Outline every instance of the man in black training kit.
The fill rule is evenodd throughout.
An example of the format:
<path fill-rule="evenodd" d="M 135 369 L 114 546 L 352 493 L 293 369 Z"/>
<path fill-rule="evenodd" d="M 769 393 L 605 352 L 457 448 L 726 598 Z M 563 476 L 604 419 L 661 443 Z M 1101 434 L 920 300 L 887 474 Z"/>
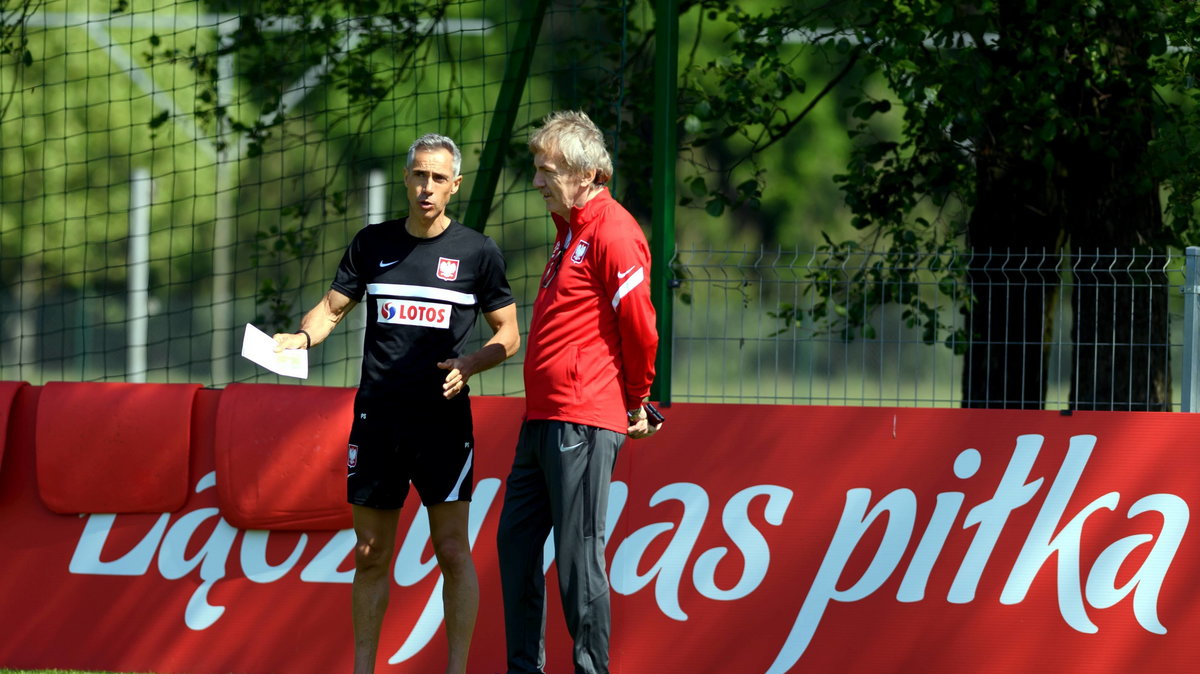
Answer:
<path fill-rule="evenodd" d="M 372 673 L 390 589 L 390 570 L 400 510 L 412 482 L 428 512 L 432 543 L 444 580 L 443 598 L 449 653 L 446 674 L 464 674 L 478 608 L 479 589 L 468 537 L 468 511 L 473 483 L 473 436 L 467 382 L 472 375 L 495 366 L 516 352 L 520 345 L 515 304 L 505 273 L 505 260 L 494 241 L 450 218 L 444 210 L 461 185 L 461 153 L 451 138 L 430 134 L 417 139 L 409 149 L 405 179 L 410 210 L 408 217 L 362 228 L 345 252 L 329 291 L 303 318 L 299 332 L 276 334 L 277 350 L 307 348 L 320 343 L 366 294 L 369 314 L 364 341 L 362 371 L 348 448 L 348 493 L 357 538 L 352 598 L 355 639 L 355 674 Z M 490 340 L 474 354 L 462 354 L 480 311 L 494 333 Z"/>

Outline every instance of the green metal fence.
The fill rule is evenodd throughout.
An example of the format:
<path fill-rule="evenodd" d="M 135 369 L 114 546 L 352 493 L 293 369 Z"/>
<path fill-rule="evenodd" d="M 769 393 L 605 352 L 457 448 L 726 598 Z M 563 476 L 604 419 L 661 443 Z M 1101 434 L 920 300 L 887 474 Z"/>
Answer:
<path fill-rule="evenodd" d="M 0 379 L 41 383 L 52 380 L 197 382 L 213 386 L 280 379 L 237 355 L 244 323 L 268 331 L 294 329 L 301 315 L 324 293 L 346 244 L 360 227 L 405 213 L 402 173 L 407 145 L 420 133 L 452 135 L 464 149 L 464 187 L 450 212 L 496 239 L 505 253 L 523 327 L 554 232 L 540 197 L 529 188 L 528 131 L 552 109 L 583 108 L 605 128 L 615 160 L 614 192 L 646 226 L 655 262 L 652 286 L 662 339 L 654 397 L 659 400 L 819 404 L 960 406 L 964 383 L 978 376 L 944 335 L 914 333 L 911 318 L 885 307 L 858 340 L 846 341 L 802 316 L 815 300 L 813 278 L 841 278 L 824 267 L 842 264 L 811 248 L 700 249 L 676 243 L 677 61 L 697 40 L 682 45 L 676 0 L 619 3 L 482 0 L 405 2 L 393 13 L 370 16 L 312 15 L 319 3 L 280 4 L 280 14 L 255 14 L 238 3 L 160 0 L 126 5 L 105 0 L 10 0 L 0 4 Z M 1045 355 L 1002 365 L 1038 379 L 1050 408 L 1067 408 L 1073 385 L 1112 373 L 1080 371 L 1066 312 L 1047 315 Z M 1152 253 L 1154 297 L 1170 297 L 1168 336 L 1126 347 L 1192 363 L 1182 345 L 1195 331 L 1181 327 L 1183 288 L 1181 256 Z M 357 381 L 364 318 L 361 310 L 315 351 L 308 384 L 352 387 Z M 1075 289 L 1101 284 L 1095 269 L 1074 275 L 1067 255 L 1023 257 L 1012 270 L 1040 267 L 1033 283 L 1060 286 L 1064 312 Z M 521 354 L 472 381 L 480 394 L 523 395 Z M 961 327 L 960 299 L 972 289 L 928 286 L 942 324 Z M 636 118 L 629 98 L 652 99 L 653 119 Z M 651 186 L 630 163 L 629 156 L 652 158 Z M 1030 282 L 1018 276 L 994 282 L 1005 292 Z M 1109 269 L 1106 284 L 1124 283 Z M 1024 404 L 1004 396 L 991 404 Z M 1105 306 L 1110 320 L 1124 308 Z"/>
<path fill-rule="evenodd" d="M 464 150 L 464 187 L 450 212 L 496 239 L 504 250 L 524 321 L 554 230 L 541 201 L 530 188 L 525 140 L 532 125 L 555 108 L 585 108 L 605 129 L 617 162 L 616 189 L 622 184 L 624 57 L 628 34 L 653 29 L 653 6 L 477 0 L 404 4 L 414 16 L 322 17 L 301 14 L 267 15 L 219 11 L 220 3 L 178 2 L 137 3 L 125 8 L 103 0 L 5 3 L 2 15 L 6 48 L 0 68 L 0 378 L 41 382 L 52 380 L 192 381 L 217 386 L 236 381 L 273 381 L 276 377 L 237 357 L 242 326 L 250 322 L 266 331 L 291 328 L 326 289 L 342 250 L 360 226 L 405 213 L 402 171 L 408 142 L 425 132 L 454 136 Z M 354 385 L 363 319 L 359 315 L 316 352 L 309 384 Z M 483 392 L 520 395 L 520 356 L 476 382 Z"/>

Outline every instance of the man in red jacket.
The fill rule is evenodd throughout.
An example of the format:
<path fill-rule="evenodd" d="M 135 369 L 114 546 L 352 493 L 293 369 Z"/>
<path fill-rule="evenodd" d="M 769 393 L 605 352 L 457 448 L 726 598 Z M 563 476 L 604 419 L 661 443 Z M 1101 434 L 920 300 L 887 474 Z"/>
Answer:
<path fill-rule="evenodd" d="M 650 257 L 647 241 L 637 221 L 610 195 L 605 185 L 612 175 L 612 164 L 601 132 L 583 112 L 555 112 L 529 140 L 535 168 L 533 184 L 541 193 L 557 228 L 557 237 L 534 304 L 524 365 L 526 409 L 499 524 L 498 545 L 505 614 L 508 673 L 544 671 L 545 586 L 543 548 L 552 527 L 560 590 L 568 629 L 573 639 L 575 672 L 604 673 L 609 671 L 610 592 L 605 572 L 606 514 L 612 470 L 623 439 L 648 437 L 659 429 L 649 424 L 643 404 L 652 385 L 658 337 L 649 288 Z"/>

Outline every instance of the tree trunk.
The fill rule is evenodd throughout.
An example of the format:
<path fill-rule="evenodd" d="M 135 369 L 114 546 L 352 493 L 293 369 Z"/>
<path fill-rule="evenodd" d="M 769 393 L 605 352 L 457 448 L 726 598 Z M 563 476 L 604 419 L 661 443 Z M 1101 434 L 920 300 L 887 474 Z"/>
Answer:
<path fill-rule="evenodd" d="M 967 241 L 973 255 L 967 279 L 975 301 L 966 310 L 969 343 L 963 375 L 963 407 L 1041 409 L 1046 393 L 1047 351 L 1058 287 L 1053 258 L 1061 243 L 1060 225 L 1054 218 L 1058 206 L 1050 169 L 1027 151 L 1028 143 L 1009 114 L 1027 102 L 1011 89 L 1001 89 L 995 97 L 983 97 L 979 102 L 985 122 L 985 132 L 975 139 L 976 201 L 967 226 Z M 1035 39 L 1026 10 L 1012 4 L 1001 3 L 998 16 L 1001 36 L 989 58 L 998 72 L 1020 73 L 1025 67 L 1018 57 L 1018 51 Z"/>
<path fill-rule="evenodd" d="M 1068 204 L 1073 217 L 1069 223 L 1075 269 L 1073 338 L 1074 349 L 1070 408 L 1086 410 L 1098 409 L 1164 411 L 1170 409 L 1168 284 L 1164 252 L 1151 248 L 1163 226 L 1157 191 L 1140 193 L 1115 187 L 1118 173 L 1136 165 L 1146 147 L 1147 139 L 1123 138 L 1117 161 L 1085 152 L 1077 153 L 1070 169 L 1073 178 L 1067 181 Z"/>
<path fill-rule="evenodd" d="M 969 277 L 975 300 L 966 318 L 972 336 L 963 377 L 964 407 L 1041 408 L 1046 394 L 1046 350 L 1052 330 L 1058 278 L 1055 254 L 1068 238 L 1076 253 L 1070 268 L 1075 269 L 1071 409 L 1169 409 L 1167 285 L 1162 260 L 1149 252 L 1165 238 L 1156 185 L 1144 168 L 1152 127 L 1152 78 L 1148 68 L 1149 42 L 1143 27 L 1115 7 L 1096 16 L 1094 34 L 1105 37 L 1105 56 L 1097 62 L 1085 58 L 1089 45 L 1064 43 L 1051 31 L 1032 29 L 1049 14 L 1071 21 L 1072 2 L 1051 2 L 1034 6 L 1002 2 L 995 63 L 1019 75 L 1030 61 L 1015 58 L 1015 49 L 1058 55 L 1064 80 L 1053 82 L 1055 108 L 1033 106 L 1021 99 L 984 100 L 989 134 L 976 142 L 977 194 L 967 236 L 975 255 Z M 1049 253 L 1036 270 L 1020 264 L 1024 251 Z M 1040 115 L 1013 120 L 1010 110 L 1040 110 Z M 1039 97 L 1046 92 L 1024 85 L 1017 90 Z M 1053 134 L 1043 146 L 1038 138 L 1046 128 Z M 1131 0 L 1116 5 L 1135 6 Z"/>
<path fill-rule="evenodd" d="M 968 310 L 966 319 L 970 337 L 963 377 L 963 407 L 1041 409 L 1046 393 L 1049 337 L 1052 333 L 1058 287 L 1057 265 L 1058 229 L 1048 220 L 1050 194 L 1029 187 L 1046 182 L 1034 177 L 1041 169 L 995 154 L 987 147 L 978 158 L 977 199 L 968 227 L 968 242 L 973 252 L 967 278 L 975 300 Z"/>
<path fill-rule="evenodd" d="M 1157 186 L 1144 168 L 1152 133 L 1152 78 L 1148 68 L 1149 43 L 1138 22 L 1122 21 L 1116 11 L 1102 15 L 1098 20 L 1110 46 L 1100 69 L 1125 75 L 1111 78 L 1105 90 L 1080 84 L 1074 95 L 1078 118 L 1097 120 L 1096 127 L 1106 132 L 1076 139 L 1055 152 L 1062 160 L 1060 174 L 1071 247 L 1076 250 L 1073 340 L 1075 347 L 1070 405 L 1072 409 L 1170 410 L 1171 392 L 1168 353 L 1168 288 L 1162 253 L 1154 249 L 1164 240 L 1162 215 Z M 1098 120 L 1124 120 L 1118 124 L 1102 124 Z"/>

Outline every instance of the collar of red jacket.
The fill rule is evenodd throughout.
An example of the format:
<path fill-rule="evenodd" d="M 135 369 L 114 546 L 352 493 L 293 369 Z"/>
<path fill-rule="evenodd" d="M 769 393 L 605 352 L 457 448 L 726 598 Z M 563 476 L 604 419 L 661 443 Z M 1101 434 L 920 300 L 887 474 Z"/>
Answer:
<path fill-rule="evenodd" d="M 582 206 L 577 208 L 573 207 L 571 211 L 571 217 L 569 225 L 574 240 L 586 229 L 598 219 L 612 198 L 607 187 L 603 187 L 600 191 Z M 557 214 L 552 214 L 553 221 L 560 232 L 568 225 L 567 221 Z"/>

